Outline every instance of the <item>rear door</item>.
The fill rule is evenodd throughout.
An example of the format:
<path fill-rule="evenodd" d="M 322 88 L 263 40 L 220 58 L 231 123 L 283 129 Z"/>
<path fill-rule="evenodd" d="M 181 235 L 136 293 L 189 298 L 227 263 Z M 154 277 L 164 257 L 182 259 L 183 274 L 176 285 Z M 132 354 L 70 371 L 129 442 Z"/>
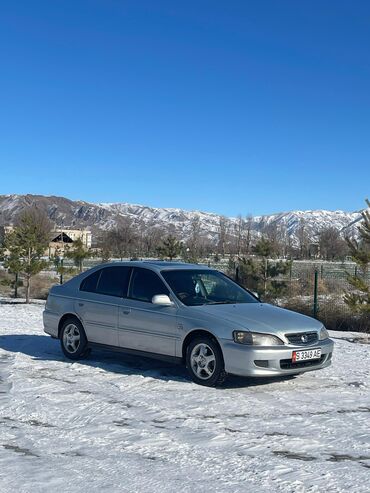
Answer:
<path fill-rule="evenodd" d="M 135 267 L 132 272 L 127 299 L 124 300 L 124 306 L 119 313 L 119 345 L 122 347 L 166 355 L 175 356 L 176 340 L 180 339 L 176 320 L 177 310 L 175 306 L 168 307 L 164 306 L 154 305 L 151 301 L 154 295 L 163 294 L 170 295 L 169 291 L 156 272 L 150 270 L 145 268 Z"/>
<path fill-rule="evenodd" d="M 96 271 L 82 281 L 80 288 L 80 297 L 75 306 L 76 313 L 81 317 L 86 333 L 88 341 L 113 346 L 118 346 L 118 321 L 119 311 L 123 304 L 123 297 L 126 296 L 128 284 L 131 268 L 124 266 L 109 266 Z"/>

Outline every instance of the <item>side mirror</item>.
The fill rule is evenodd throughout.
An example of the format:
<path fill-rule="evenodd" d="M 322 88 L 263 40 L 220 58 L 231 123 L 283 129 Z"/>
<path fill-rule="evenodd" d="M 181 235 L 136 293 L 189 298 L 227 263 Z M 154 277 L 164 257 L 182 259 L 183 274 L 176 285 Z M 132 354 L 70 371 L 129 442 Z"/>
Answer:
<path fill-rule="evenodd" d="M 157 295 L 153 296 L 152 301 L 153 304 L 163 306 L 173 306 L 174 304 L 170 299 L 168 295 L 162 294 Z"/>

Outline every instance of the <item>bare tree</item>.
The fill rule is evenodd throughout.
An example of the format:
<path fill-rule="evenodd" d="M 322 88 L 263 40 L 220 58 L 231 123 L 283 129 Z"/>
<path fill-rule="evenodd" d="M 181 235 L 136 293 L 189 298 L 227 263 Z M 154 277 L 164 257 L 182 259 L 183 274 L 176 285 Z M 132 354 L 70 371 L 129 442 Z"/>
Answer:
<path fill-rule="evenodd" d="M 253 218 L 252 215 L 247 215 L 246 219 L 245 220 L 245 229 L 246 227 L 245 239 L 243 247 L 244 253 L 249 256 L 251 245 L 251 239 L 252 239 L 251 235 L 253 222 Z"/>
<path fill-rule="evenodd" d="M 122 218 L 118 226 L 115 228 L 106 232 L 101 239 L 100 244 L 106 256 L 122 259 L 133 254 L 137 244 L 136 242 L 137 238 L 135 230 L 130 219 L 128 218 Z"/>
<path fill-rule="evenodd" d="M 143 252 L 144 256 L 157 256 L 158 248 L 161 244 L 163 239 L 166 235 L 166 233 L 160 226 L 152 225 L 147 227 L 141 232 L 141 236 L 143 244 Z"/>
<path fill-rule="evenodd" d="M 285 239 L 284 230 L 278 226 L 275 222 L 270 223 L 266 225 L 263 229 L 263 236 L 269 241 L 273 255 L 280 256 L 283 254 L 284 249 L 284 245 Z"/>
<path fill-rule="evenodd" d="M 218 229 L 218 233 L 217 252 L 220 254 L 224 255 L 225 251 L 226 235 L 226 217 L 220 215 Z"/>
<path fill-rule="evenodd" d="M 299 223 L 299 225 L 297 229 L 297 234 L 299 253 L 299 257 L 303 259 L 308 257 L 309 253 L 309 239 L 305 222 L 302 218 Z"/>
<path fill-rule="evenodd" d="M 198 214 L 191 219 L 190 226 L 190 235 L 188 240 L 186 244 L 187 259 L 192 262 L 197 262 L 200 252 L 201 230 L 201 222 Z"/>
<path fill-rule="evenodd" d="M 234 232 L 233 237 L 231 243 L 231 249 L 230 253 L 231 253 L 235 255 L 240 256 L 242 249 L 243 242 L 244 238 L 245 222 L 242 216 L 239 214 L 236 221 L 233 226 L 234 226 Z"/>
<path fill-rule="evenodd" d="M 319 240 L 320 256 L 326 260 L 332 260 L 344 257 L 349 251 L 348 245 L 343 238 L 341 238 L 339 231 L 335 228 L 329 227 L 322 230 L 319 234 Z"/>

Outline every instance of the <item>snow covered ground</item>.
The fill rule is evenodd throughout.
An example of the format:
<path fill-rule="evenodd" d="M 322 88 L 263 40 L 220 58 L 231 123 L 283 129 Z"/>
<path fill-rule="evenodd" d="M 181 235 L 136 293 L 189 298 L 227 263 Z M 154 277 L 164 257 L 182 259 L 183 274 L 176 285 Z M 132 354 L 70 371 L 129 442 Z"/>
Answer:
<path fill-rule="evenodd" d="M 222 389 L 203 388 L 189 381 L 183 369 L 163 363 L 96 351 L 85 361 L 73 363 L 63 358 L 58 342 L 45 335 L 42 329 L 42 302 L 29 305 L 0 303 L 0 488 L 1 492 L 142 492 L 295 492 L 370 492 L 370 345 L 359 341 L 356 334 L 332 333 L 337 338 L 333 366 L 318 372 L 307 373 L 294 379 L 262 382 L 234 378 Z"/>

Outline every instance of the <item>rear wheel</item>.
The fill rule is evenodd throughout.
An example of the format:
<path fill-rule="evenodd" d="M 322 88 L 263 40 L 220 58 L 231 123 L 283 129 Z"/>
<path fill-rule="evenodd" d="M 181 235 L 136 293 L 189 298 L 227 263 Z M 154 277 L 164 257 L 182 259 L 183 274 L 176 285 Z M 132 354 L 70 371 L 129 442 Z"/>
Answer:
<path fill-rule="evenodd" d="M 186 365 L 189 373 L 194 382 L 207 386 L 217 386 L 222 384 L 225 380 L 227 375 L 224 369 L 224 363 L 221 350 L 217 342 L 210 337 L 198 337 L 192 340 L 187 347 L 186 358 Z"/>
<path fill-rule="evenodd" d="M 62 350 L 65 356 L 71 359 L 76 360 L 85 357 L 89 351 L 88 347 L 88 343 L 84 329 L 81 323 L 78 319 L 74 318 L 68 318 L 63 324 L 61 331 L 60 338 Z"/>

